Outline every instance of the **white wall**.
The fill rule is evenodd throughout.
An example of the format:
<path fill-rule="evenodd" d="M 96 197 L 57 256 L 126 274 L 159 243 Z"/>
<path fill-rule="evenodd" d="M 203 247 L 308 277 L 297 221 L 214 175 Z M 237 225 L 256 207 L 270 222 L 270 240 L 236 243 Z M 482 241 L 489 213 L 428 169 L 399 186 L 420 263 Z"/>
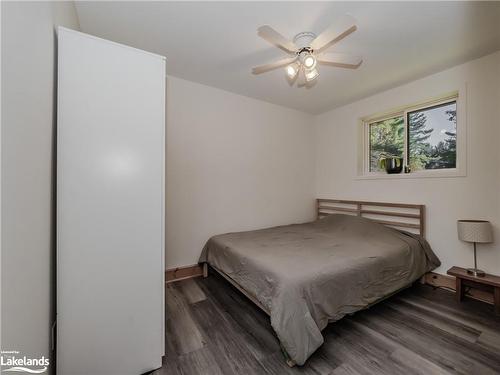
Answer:
<path fill-rule="evenodd" d="M 310 220 L 314 214 L 314 147 L 313 116 L 299 112 L 173 77 L 167 77 L 167 157 L 166 188 L 167 192 L 166 251 L 167 268 L 195 264 L 205 243 L 210 236 L 226 232 L 247 230 Z"/>
<path fill-rule="evenodd" d="M 492 221 L 496 231 L 497 243 L 480 246 L 479 261 L 481 267 L 490 272 L 500 273 L 500 152 L 497 144 L 500 139 L 500 52 L 373 96 L 317 116 L 312 116 L 173 77 L 167 80 L 167 269 L 196 263 L 203 245 L 210 235 L 309 220 L 313 218 L 313 200 L 316 196 L 342 198 L 423 203 L 427 209 L 427 238 L 444 264 L 437 271 L 444 274 L 451 265 L 471 266 L 472 256 L 471 246 L 456 239 L 456 220 L 460 218 L 484 218 Z M 424 100 L 461 88 L 467 85 L 468 172 L 466 177 L 380 180 L 356 180 L 358 121 L 360 117 Z M 311 186 L 316 181 L 316 192 Z"/>
<path fill-rule="evenodd" d="M 35 3 L 13 2 L 1 2 L 2 51 L 2 112 L 1 121 L 2 141 L 1 145 L 2 217 L 2 263 L 1 275 L 2 311 L 2 350 L 17 350 L 28 356 L 50 356 L 50 325 L 54 318 L 54 229 L 53 192 L 54 186 L 55 72 L 55 25 L 63 25 L 75 29 L 79 29 L 77 16 L 72 2 L 39 2 Z"/>
<path fill-rule="evenodd" d="M 479 266 L 489 272 L 500 273 L 500 74 L 500 52 L 493 54 L 381 93 L 317 116 L 315 120 L 316 136 L 316 153 L 317 195 L 322 197 L 349 198 L 361 200 L 394 201 L 425 204 L 427 211 L 427 238 L 443 264 L 437 271 L 444 274 L 451 265 L 472 266 L 472 246 L 457 240 L 456 220 L 462 218 L 479 218 L 491 220 L 496 230 L 496 244 L 480 246 L 478 257 Z M 468 172 L 466 177 L 376 180 L 356 180 L 357 132 L 359 118 L 406 104 L 410 104 L 461 88 L 465 82 L 467 86 Z"/>

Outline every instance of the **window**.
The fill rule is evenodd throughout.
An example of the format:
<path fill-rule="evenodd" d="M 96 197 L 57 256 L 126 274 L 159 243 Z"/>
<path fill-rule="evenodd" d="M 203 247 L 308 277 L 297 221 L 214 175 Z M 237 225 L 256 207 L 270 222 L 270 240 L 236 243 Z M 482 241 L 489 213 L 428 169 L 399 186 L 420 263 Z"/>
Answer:
<path fill-rule="evenodd" d="M 408 133 L 408 163 L 411 171 L 430 169 L 435 169 L 456 168 L 456 101 L 446 103 L 407 113 Z"/>
<path fill-rule="evenodd" d="M 415 176 L 443 176 L 464 175 L 465 155 L 465 130 L 458 125 L 460 121 L 465 122 L 461 117 L 462 113 L 457 113 L 458 93 L 454 93 L 440 99 L 427 102 L 423 104 L 405 107 L 388 113 L 384 115 L 374 116 L 362 120 L 364 138 L 363 145 L 363 161 L 360 167 L 364 176 L 381 176 L 386 174 L 381 161 L 386 158 L 397 158 L 402 161 L 404 175 L 409 173 Z M 462 170 L 458 168 L 461 159 Z M 463 143 L 461 149 L 458 140 Z"/>

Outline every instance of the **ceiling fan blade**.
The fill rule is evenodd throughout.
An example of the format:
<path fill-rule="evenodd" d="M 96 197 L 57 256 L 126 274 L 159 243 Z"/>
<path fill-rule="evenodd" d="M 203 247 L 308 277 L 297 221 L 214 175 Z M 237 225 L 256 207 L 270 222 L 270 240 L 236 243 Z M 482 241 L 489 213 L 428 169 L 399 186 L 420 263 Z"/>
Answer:
<path fill-rule="evenodd" d="M 292 63 L 297 60 L 297 57 L 290 57 L 288 58 L 280 59 L 280 60 L 267 64 L 252 68 L 252 72 L 254 74 L 260 74 L 289 64 Z"/>
<path fill-rule="evenodd" d="M 330 45 L 339 41 L 356 30 L 357 29 L 356 22 L 354 18 L 350 16 L 346 16 L 325 30 L 318 36 L 313 40 L 310 46 L 314 50 L 318 53 L 330 46 Z"/>
<path fill-rule="evenodd" d="M 355 69 L 359 67 L 363 61 L 361 57 L 343 53 L 325 53 L 318 57 L 317 56 L 317 61 L 321 64 L 329 65 L 339 67 L 346 68 Z"/>
<path fill-rule="evenodd" d="M 289 53 L 295 53 L 297 49 L 294 43 L 288 40 L 283 36 L 268 25 L 265 25 L 258 28 L 258 35 L 265 40 Z"/>

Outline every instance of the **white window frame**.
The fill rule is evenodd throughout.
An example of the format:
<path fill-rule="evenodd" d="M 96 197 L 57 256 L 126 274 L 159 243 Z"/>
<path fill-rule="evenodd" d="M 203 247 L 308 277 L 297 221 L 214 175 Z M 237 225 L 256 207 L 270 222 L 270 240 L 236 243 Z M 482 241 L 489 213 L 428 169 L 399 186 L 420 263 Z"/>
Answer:
<path fill-rule="evenodd" d="M 416 104 L 404 106 L 379 114 L 364 117 L 360 119 L 361 147 L 361 151 L 358 155 L 358 170 L 357 177 L 363 179 L 389 179 L 412 178 L 445 177 L 461 177 L 466 176 L 467 168 L 467 159 L 466 140 L 467 136 L 466 121 L 466 99 L 465 88 L 430 100 L 420 102 Z M 456 133 L 457 131 L 456 168 L 430 169 L 422 170 L 405 173 L 405 167 L 400 174 L 388 174 L 384 172 L 376 171 L 370 171 L 370 125 L 377 122 L 396 117 L 402 116 L 404 121 L 405 134 L 404 141 L 404 167 L 408 166 L 408 123 L 408 113 L 456 101 L 457 112 L 457 122 Z"/>

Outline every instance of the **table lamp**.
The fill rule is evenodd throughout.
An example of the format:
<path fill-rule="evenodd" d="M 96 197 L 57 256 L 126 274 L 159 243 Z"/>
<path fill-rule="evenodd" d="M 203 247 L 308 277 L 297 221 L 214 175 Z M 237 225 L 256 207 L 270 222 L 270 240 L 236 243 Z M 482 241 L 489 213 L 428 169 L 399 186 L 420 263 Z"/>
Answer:
<path fill-rule="evenodd" d="M 468 268 L 467 273 L 471 274 L 478 277 L 482 277 L 485 276 L 485 272 L 477 268 L 476 247 L 476 243 L 489 243 L 493 242 L 493 234 L 491 224 L 489 221 L 479 220 L 457 220 L 457 226 L 458 236 L 460 240 L 467 242 L 472 242 L 474 245 L 474 268 Z"/>

